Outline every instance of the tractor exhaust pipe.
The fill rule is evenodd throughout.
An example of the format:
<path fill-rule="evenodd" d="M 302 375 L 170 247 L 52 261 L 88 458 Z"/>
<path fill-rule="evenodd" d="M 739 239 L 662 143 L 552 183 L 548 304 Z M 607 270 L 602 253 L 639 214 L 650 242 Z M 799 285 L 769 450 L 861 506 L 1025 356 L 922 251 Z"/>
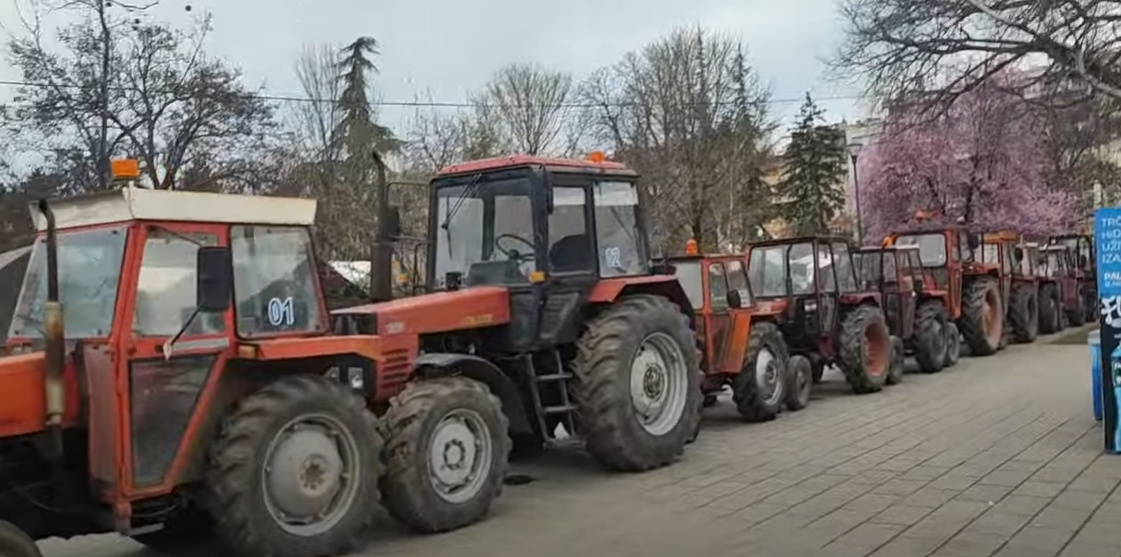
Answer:
<path fill-rule="evenodd" d="M 371 153 L 378 172 L 377 195 L 377 207 L 378 215 L 371 255 L 370 294 L 373 303 L 389 301 L 393 299 L 392 286 L 392 260 L 393 254 L 392 237 L 395 233 L 395 228 L 399 226 L 399 216 L 394 208 L 390 207 L 389 200 L 389 187 L 386 166 L 380 154 L 376 150 Z"/>
<path fill-rule="evenodd" d="M 47 293 L 43 317 L 46 363 L 45 386 L 46 423 L 51 439 L 52 456 L 61 459 L 63 453 L 62 432 L 62 421 L 65 408 L 65 395 L 63 383 L 63 374 L 65 355 L 65 339 L 63 306 L 59 298 L 58 251 L 57 232 L 55 216 L 46 199 L 41 199 L 38 203 L 38 208 L 45 218 L 46 224 L 47 272 Z"/>

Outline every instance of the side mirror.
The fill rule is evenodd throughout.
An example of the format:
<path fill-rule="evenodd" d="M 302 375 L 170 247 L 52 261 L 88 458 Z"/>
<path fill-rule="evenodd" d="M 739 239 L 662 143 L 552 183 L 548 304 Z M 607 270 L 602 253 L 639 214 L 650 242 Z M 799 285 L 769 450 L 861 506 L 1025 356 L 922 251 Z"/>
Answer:
<path fill-rule="evenodd" d="M 975 250 L 979 248 L 981 244 L 980 236 L 977 234 L 968 233 L 967 236 L 967 244 L 971 250 Z"/>
<path fill-rule="evenodd" d="M 917 277 L 913 277 L 912 281 L 913 285 L 914 292 L 917 294 L 921 294 L 923 292 L 924 286 L 923 278 L 921 276 Z"/>
<path fill-rule="evenodd" d="M 727 302 L 730 308 L 735 309 L 742 308 L 742 299 L 738 290 L 731 290 L 726 294 Z"/>
<path fill-rule="evenodd" d="M 1013 252 L 1014 261 L 1019 262 L 1023 260 L 1024 253 L 1022 248 L 1016 247 Z"/>
<path fill-rule="evenodd" d="M 227 247 L 200 247 L 197 253 L 196 260 L 196 270 L 197 274 L 196 293 L 197 306 L 200 313 L 221 313 L 230 307 L 233 290 L 233 274 L 231 250 Z"/>
<path fill-rule="evenodd" d="M 387 221 L 384 225 L 383 231 L 385 236 L 389 238 L 399 238 L 402 234 L 400 208 L 395 205 L 390 205 L 386 213 Z"/>

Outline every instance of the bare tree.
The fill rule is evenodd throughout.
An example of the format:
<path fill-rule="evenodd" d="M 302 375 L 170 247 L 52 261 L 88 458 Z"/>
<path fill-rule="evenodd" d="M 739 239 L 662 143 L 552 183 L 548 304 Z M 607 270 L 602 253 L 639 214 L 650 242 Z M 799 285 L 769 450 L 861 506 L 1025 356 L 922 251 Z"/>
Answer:
<path fill-rule="evenodd" d="M 678 250 L 685 237 L 693 237 L 707 249 L 739 245 L 756 234 L 763 217 L 758 208 L 769 206 L 769 192 L 761 182 L 762 165 L 769 153 L 767 137 L 773 128 L 766 115 L 767 93 L 746 61 L 745 47 L 738 40 L 696 28 L 681 29 L 641 50 L 627 55 L 621 63 L 594 73 L 581 87 L 582 102 L 594 107 L 594 137 L 613 146 L 614 156 L 639 170 L 644 176 L 644 193 L 654 245 L 671 252 Z"/>
<path fill-rule="evenodd" d="M 559 148 L 557 144 L 563 133 L 565 124 L 565 105 L 573 90 L 572 77 L 565 73 L 548 71 L 533 65 L 515 64 L 499 70 L 487 85 L 483 94 L 479 96 L 476 103 L 481 110 L 493 110 L 498 115 L 503 131 L 510 142 L 512 150 L 533 155 L 543 154 Z M 482 121 L 493 121 L 492 118 L 482 117 Z"/>
<path fill-rule="evenodd" d="M 954 97 L 975 88 L 1005 70 L 1040 64 L 1044 65 L 1037 82 L 1045 84 L 1066 83 L 1071 77 L 1097 93 L 1121 100 L 1121 47 L 1117 24 L 1121 16 L 1121 0 L 1055 0 L 1044 2 L 1013 0 L 843 0 L 842 11 L 848 37 L 835 61 L 835 69 L 860 75 L 874 94 L 890 99 L 899 98 L 915 91 L 937 89 L 947 94 L 939 104 L 944 105 Z"/>
<path fill-rule="evenodd" d="M 141 7 L 123 14 L 109 11 L 125 5 L 88 0 L 78 0 L 64 4 L 67 9 L 78 10 L 84 19 L 58 33 L 59 52 L 45 46 L 41 23 L 28 21 L 28 36 L 13 39 L 9 44 L 10 59 L 31 85 L 18 88 L 16 107 L 5 114 L 5 124 L 20 136 L 40 140 L 27 142 L 42 152 L 51 153 L 53 171 L 65 176 L 70 188 L 79 190 L 94 182 L 104 188 L 108 157 L 125 155 L 138 158 L 152 186 L 165 189 L 194 187 L 180 182 L 184 172 L 196 165 L 207 167 L 206 176 L 215 181 L 238 180 L 251 182 L 258 168 L 248 162 L 273 130 L 272 106 L 243 87 L 238 71 L 203 53 L 202 46 L 209 29 L 209 17 L 201 17 L 192 31 L 182 32 L 142 20 L 137 14 Z M 205 189 L 214 189 L 213 184 L 198 184 Z"/>

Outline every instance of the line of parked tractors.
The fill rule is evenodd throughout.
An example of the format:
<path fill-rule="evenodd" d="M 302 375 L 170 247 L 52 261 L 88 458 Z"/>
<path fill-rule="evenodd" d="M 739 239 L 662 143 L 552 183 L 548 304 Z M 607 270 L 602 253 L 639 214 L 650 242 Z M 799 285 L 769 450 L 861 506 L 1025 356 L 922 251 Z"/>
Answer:
<path fill-rule="evenodd" d="M 39 232 L 0 367 L 0 556 L 40 557 L 32 539 L 116 531 L 158 550 L 216 537 L 237 554 L 259 557 L 328 557 L 353 550 L 382 505 L 392 517 L 418 532 L 445 532 L 482 520 L 501 491 L 512 452 L 533 453 L 551 446 L 579 444 L 609 470 L 639 472 L 671 464 L 699 433 L 702 409 L 729 387 L 737 410 L 749 421 L 768 421 L 784 409 L 804 409 L 826 366 L 837 366 L 855 393 L 870 393 L 902 380 L 904 355 L 913 354 L 922 372 L 933 373 L 957 362 L 962 344 L 977 357 L 1084 320 L 1094 304 L 1093 249 L 1085 235 L 1057 237 L 1041 248 L 1010 233 L 982 234 L 926 222 L 887 237 L 880 248 L 862 248 L 840 237 L 791 238 L 754 243 L 741 255 L 687 254 L 660 260 L 650 257 L 635 172 L 599 156 L 586 161 L 514 156 L 446 167 L 430 184 L 426 293 L 328 312 L 309 230 L 316 214 L 313 200 L 145 190 L 126 183 L 138 175 L 135 163 L 114 161 L 114 177 L 126 182 L 119 190 L 88 197 L 40 201 L 32 210 Z M 400 238 L 397 211 L 383 203 L 378 238 Z M 390 273 L 386 260 L 375 257 L 374 277 Z"/>

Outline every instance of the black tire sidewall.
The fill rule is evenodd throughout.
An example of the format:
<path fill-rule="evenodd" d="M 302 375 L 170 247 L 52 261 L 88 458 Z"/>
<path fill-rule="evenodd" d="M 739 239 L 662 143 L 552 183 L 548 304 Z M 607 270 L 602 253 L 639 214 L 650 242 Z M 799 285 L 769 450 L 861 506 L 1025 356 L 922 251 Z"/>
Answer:
<path fill-rule="evenodd" d="M 28 534 L 13 524 L 4 521 L 0 521 L 0 556 L 7 557 L 42 557 L 42 554 L 38 547 Z"/>
<path fill-rule="evenodd" d="M 304 389 L 300 398 L 281 399 L 275 396 L 269 413 L 248 417 L 257 425 L 255 434 L 232 437 L 231 442 L 244 441 L 249 445 L 248 452 L 256 457 L 251 465 L 241 465 L 231 472 L 216 471 L 210 486 L 218 492 L 210 498 L 216 533 L 237 552 L 275 556 L 297 556 L 350 550 L 371 521 L 371 513 L 376 512 L 378 496 L 378 479 L 381 468 L 379 456 L 383 447 L 371 418 L 363 414 L 365 407 L 353 405 L 337 396 L 355 397 L 337 383 L 321 377 L 300 376 L 281 379 L 257 393 L 267 392 L 276 384 L 293 378 L 315 382 L 322 381 L 327 388 Z M 277 524 L 266 508 L 263 482 L 264 459 L 271 443 L 291 421 L 299 417 L 312 414 L 328 414 L 350 431 L 360 463 L 361 481 L 347 514 L 326 533 L 307 537 L 291 534 Z M 230 506 L 229 502 L 240 498 L 246 505 L 240 509 Z M 227 490 L 242 490 L 242 496 L 233 498 Z M 235 517 L 244 512 L 244 517 Z"/>
<path fill-rule="evenodd" d="M 787 382 L 785 397 L 786 408 L 793 411 L 804 409 L 809 404 L 813 382 L 813 369 L 809 359 L 800 355 L 790 356 L 788 365 Z"/>
<path fill-rule="evenodd" d="M 924 373 L 936 373 L 945 367 L 946 339 L 946 328 L 949 323 L 949 316 L 944 305 L 938 300 L 928 300 L 920 305 L 916 311 L 916 320 L 914 334 L 915 359 Z"/>
<path fill-rule="evenodd" d="M 487 514 L 492 503 L 501 493 L 512 444 L 508 434 L 508 423 L 497 400 L 491 398 L 490 392 L 484 384 L 462 377 L 447 377 L 428 380 L 409 386 L 416 389 L 437 389 L 433 396 L 425 397 L 412 408 L 394 408 L 386 418 L 385 430 L 391 437 L 387 439 L 387 472 L 382 481 L 383 504 L 390 509 L 392 515 L 413 529 L 428 533 L 452 530 L 476 522 Z M 469 410 L 475 413 L 486 426 L 492 453 L 486 480 L 474 497 L 463 503 L 452 503 L 442 498 L 432 483 L 428 448 L 438 424 L 455 410 Z M 460 388 L 459 382 L 469 382 L 477 388 Z M 408 423 L 390 423 L 398 418 Z"/>
<path fill-rule="evenodd" d="M 902 382 L 904 373 L 905 357 L 905 347 L 902 339 L 893 335 L 891 338 L 891 360 L 887 379 L 886 377 L 885 384 L 892 385 L 898 384 Z"/>

